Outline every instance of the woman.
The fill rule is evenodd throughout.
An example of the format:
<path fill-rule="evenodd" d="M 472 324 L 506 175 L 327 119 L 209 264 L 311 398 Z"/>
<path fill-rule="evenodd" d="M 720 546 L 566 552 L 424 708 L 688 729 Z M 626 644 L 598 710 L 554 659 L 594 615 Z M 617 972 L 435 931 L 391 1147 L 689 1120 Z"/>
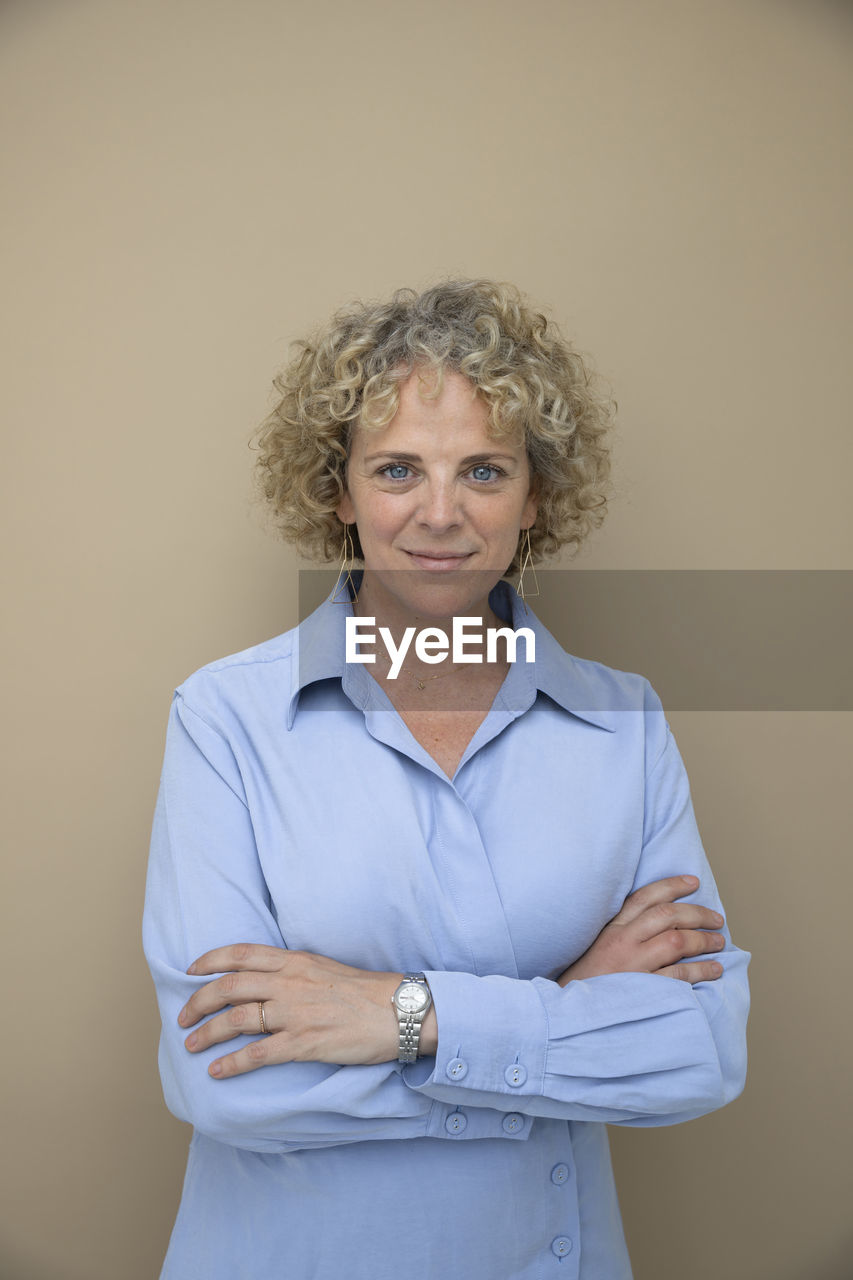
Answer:
<path fill-rule="evenodd" d="M 538 1277 L 620 1280 L 630 1275 L 603 1123 L 652 1126 L 698 1117 L 737 1096 L 744 1082 L 747 954 L 732 945 L 695 825 L 686 776 L 657 697 L 643 678 L 569 657 L 502 577 L 511 570 L 529 582 L 531 564 L 564 545 L 577 545 L 602 516 L 608 412 L 578 354 L 511 287 L 484 281 L 456 281 L 342 312 L 299 353 L 277 384 L 281 397 L 261 436 L 260 471 L 283 530 L 306 551 L 343 561 L 335 593 L 295 631 L 200 670 L 175 693 L 154 830 L 144 932 L 163 1019 L 160 1062 L 168 1107 L 194 1126 L 184 1195 L 162 1275 L 179 1279 L 302 1277 Z M 463 618 L 467 643 L 453 652 L 453 629 Z M 489 652 L 476 641 L 504 629 Z"/>

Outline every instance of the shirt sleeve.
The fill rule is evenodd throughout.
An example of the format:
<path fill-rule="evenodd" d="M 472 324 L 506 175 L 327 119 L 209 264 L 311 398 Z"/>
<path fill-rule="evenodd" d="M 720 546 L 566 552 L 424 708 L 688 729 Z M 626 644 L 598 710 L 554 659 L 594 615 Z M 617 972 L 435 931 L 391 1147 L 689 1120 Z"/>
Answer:
<path fill-rule="evenodd" d="M 641 973 L 617 973 L 571 982 L 564 987 L 541 976 L 529 980 L 446 972 L 428 973 L 438 1021 L 437 1057 L 405 1067 L 403 1077 L 413 1092 L 461 1105 L 496 1107 L 523 1114 L 638 1126 L 660 1126 L 695 1118 L 724 1105 L 742 1092 L 746 1070 L 746 1025 L 749 1003 L 746 973 L 750 954 L 735 947 L 725 925 L 725 951 L 713 955 L 725 968 L 721 978 L 693 985 L 667 977 Z M 663 721 L 665 743 L 646 780 L 643 843 L 633 889 L 673 874 L 693 874 L 699 878 L 700 888 L 687 898 L 722 912 L 719 896 L 697 829 L 686 772 L 670 729 Z"/>
<path fill-rule="evenodd" d="M 194 991 L 212 979 L 188 976 L 186 969 L 195 958 L 217 946 L 246 941 L 284 947 L 261 868 L 238 764 L 225 735 L 189 706 L 178 691 L 171 709 L 162 775 L 153 825 L 143 922 L 144 949 L 155 984 L 162 1021 L 159 1063 L 166 1103 L 173 1114 L 215 1140 L 252 1151 L 276 1153 L 369 1140 L 432 1137 L 527 1139 L 529 1127 L 515 1133 L 502 1128 L 503 1111 L 485 1107 L 469 1119 L 463 1136 L 448 1118 L 453 1108 L 407 1088 L 398 1063 L 341 1066 L 311 1062 L 277 1063 L 237 1077 L 217 1081 L 207 1074 L 209 1063 L 223 1051 L 221 1044 L 192 1055 L 183 1045 L 188 1032 L 177 1025 L 177 1015 Z M 243 1035 L 227 1043 L 229 1053 L 257 1037 Z"/>

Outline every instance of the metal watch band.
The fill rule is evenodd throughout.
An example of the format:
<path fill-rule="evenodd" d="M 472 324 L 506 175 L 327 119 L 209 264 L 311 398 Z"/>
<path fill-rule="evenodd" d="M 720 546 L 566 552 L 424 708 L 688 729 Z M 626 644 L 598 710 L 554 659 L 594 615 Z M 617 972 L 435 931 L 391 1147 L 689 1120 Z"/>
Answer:
<path fill-rule="evenodd" d="M 398 1048 L 398 1062 L 405 1063 L 412 1063 L 417 1060 L 422 1022 L 430 1006 L 416 1014 L 404 1013 L 396 1008 L 398 1020 L 399 1033 Z M 404 973 L 403 982 L 417 982 L 427 986 L 425 973 Z"/>
<path fill-rule="evenodd" d="M 415 1021 L 412 1015 L 400 1016 L 399 1027 L 398 1056 L 398 1062 L 411 1063 L 417 1061 L 421 1026 L 421 1020 Z"/>

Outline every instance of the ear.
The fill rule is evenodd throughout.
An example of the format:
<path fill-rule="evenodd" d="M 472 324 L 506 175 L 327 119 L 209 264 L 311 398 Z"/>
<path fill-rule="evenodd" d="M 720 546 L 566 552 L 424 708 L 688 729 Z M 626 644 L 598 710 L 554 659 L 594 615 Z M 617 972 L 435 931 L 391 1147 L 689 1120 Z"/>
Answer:
<path fill-rule="evenodd" d="M 534 476 L 531 483 L 531 487 L 525 505 L 523 509 L 519 526 L 521 530 L 530 529 L 534 524 L 536 520 L 538 512 L 538 485 L 537 480 Z"/>
<path fill-rule="evenodd" d="M 338 505 L 335 509 L 335 513 L 343 524 L 351 524 L 355 522 L 355 514 L 352 502 L 348 492 L 346 489 Z"/>

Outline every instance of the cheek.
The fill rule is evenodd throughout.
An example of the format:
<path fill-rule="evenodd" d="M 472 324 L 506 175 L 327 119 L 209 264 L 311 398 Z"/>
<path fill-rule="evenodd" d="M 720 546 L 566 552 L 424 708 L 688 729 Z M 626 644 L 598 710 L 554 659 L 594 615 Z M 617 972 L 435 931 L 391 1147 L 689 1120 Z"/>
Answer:
<path fill-rule="evenodd" d="M 526 523 L 526 518 L 529 513 L 529 503 L 527 499 L 522 506 L 516 497 L 510 502 L 503 506 L 500 512 L 493 512 L 492 524 L 493 536 L 507 545 L 514 545 L 518 537 L 520 528 Z"/>
<path fill-rule="evenodd" d="M 385 494 L 375 494 L 359 508 L 363 519 L 359 524 L 359 532 L 362 540 L 383 542 L 392 537 L 406 523 L 406 514 L 399 501 L 388 501 Z"/>

